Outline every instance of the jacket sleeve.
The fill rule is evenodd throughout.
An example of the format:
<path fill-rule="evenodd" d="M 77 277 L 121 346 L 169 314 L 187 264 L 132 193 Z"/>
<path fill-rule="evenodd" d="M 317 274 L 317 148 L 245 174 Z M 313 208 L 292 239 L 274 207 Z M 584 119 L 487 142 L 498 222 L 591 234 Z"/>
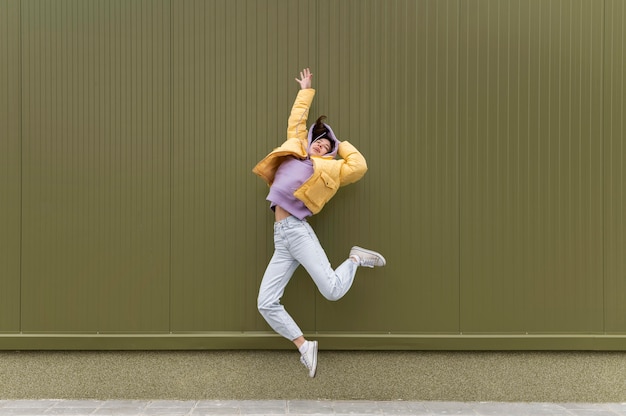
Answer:
<path fill-rule="evenodd" d="M 339 156 L 343 158 L 343 162 L 341 166 L 340 175 L 340 185 L 343 186 L 356 182 L 363 177 L 367 170 L 367 165 L 364 157 L 353 145 L 346 141 L 342 141 L 339 146 L 338 151 Z"/>
<path fill-rule="evenodd" d="M 310 107 L 315 93 L 315 89 L 301 89 L 299 91 L 292 108 L 288 122 L 287 139 L 293 138 L 297 138 L 304 142 L 302 146 L 306 146 L 308 132 L 307 131 L 307 121 Z"/>

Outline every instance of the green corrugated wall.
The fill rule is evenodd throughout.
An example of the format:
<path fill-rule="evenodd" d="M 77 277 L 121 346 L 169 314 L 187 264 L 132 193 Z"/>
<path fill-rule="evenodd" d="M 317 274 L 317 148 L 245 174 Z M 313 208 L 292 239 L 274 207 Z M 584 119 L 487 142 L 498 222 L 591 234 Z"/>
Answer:
<path fill-rule="evenodd" d="M 362 181 L 342 189 L 324 211 L 310 220 L 333 264 L 340 264 L 354 243 L 382 251 L 389 263 L 385 268 L 360 270 L 352 290 L 339 302 L 324 301 L 304 271 L 298 270 L 283 300 L 306 333 L 323 341 L 324 348 L 426 349 L 626 349 L 626 245 L 624 105 L 626 2 L 615 0 L 0 0 L 0 349 L 289 348 L 289 343 L 274 335 L 255 309 L 258 285 L 272 252 L 272 217 L 265 200 L 267 186 L 250 171 L 256 162 L 285 139 L 287 117 L 298 87 L 294 79 L 301 67 L 312 67 L 317 95 L 310 115 L 326 114 L 340 139 L 354 143 L 368 159 L 369 171 Z"/>
<path fill-rule="evenodd" d="M 16 332 L 20 330 L 20 240 L 21 180 L 20 153 L 21 125 L 20 68 L 18 64 L 20 56 L 19 39 L 20 33 L 19 18 L 19 2 L 0 1 L 0 8 L 0 332 Z"/>

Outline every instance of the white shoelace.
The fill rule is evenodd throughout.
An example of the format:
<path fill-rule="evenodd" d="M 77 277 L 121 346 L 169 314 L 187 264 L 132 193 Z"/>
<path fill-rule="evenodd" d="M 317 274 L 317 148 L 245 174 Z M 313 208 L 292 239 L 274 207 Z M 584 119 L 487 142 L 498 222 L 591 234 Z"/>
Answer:
<path fill-rule="evenodd" d="M 302 364 L 304 364 L 307 369 L 311 369 L 311 366 L 307 359 L 306 359 L 304 355 L 301 355 L 300 360 Z"/>
<path fill-rule="evenodd" d="M 375 266 L 378 261 L 378 259 L 374 257 L 372 257 L 365 259 L 361 259 L 360 265 L 363 266 L 372 268 L 375 267 Z"/>

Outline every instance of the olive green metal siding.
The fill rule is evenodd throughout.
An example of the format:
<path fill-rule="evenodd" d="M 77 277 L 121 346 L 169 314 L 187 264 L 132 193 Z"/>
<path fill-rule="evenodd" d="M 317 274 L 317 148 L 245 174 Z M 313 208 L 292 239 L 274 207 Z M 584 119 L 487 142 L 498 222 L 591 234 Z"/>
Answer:
<path fill-rule="evenodd" d="M 20 242 L 21 198 L 20 189 L 21 185 L 20 144 L 20 55 L 19 40 L 20 36 L 19 15 L 19 1 L 0 1 L 0 333 L 20 331 Z"/>
<path fill-rule="evenodd" d="M 606 294 L 604 313 L 606 331 L 610 333 L 624 333 L 626 329 L 626 143 L 626 129 L 624 124 L 626 115 L 626 31 L 624 27 L 626 20 L 626 2 L 619 0 L 611 0 L 606 2 L 606 31 L 604 69 L 603 73 L 605 86 L 604 93 L 603 131 L 604 145 L 603 151 L 604 157 L 604 193 L 603 197 L 604 207 L 604 240 L 605 296 Z"/>
<path fill-rule="evenodd" d="M 171 326 L 174 331 L 244 331 L 244 319 L 254 317 L 255 301 L 252 295 L 258 263 L 255 252 L 266 244 L 264 239 L 258 242 L 255 234 L 264 232 L 267 219 L 260 211 L 258 220 L 250 216 L 258 205 L 254 198 L 257 183 L 250 171 L 254 157 L 251 150 L 257 148 L 254 124 L 263 113 L 257 112 L 255 107 L 266 102 L 251 83 L 255 80 L 263 81 L 254 70 L 256 64 L 252 58 L 256 56 L 255 33 L 246 31 L 247 12 L 254 13 L 254 2 L 196 1 L 177 1 L 172 6 L 172 167 Z"/>
<path fill-rule="evenodd" d="M 354 244 L 381 250 L 389 262 L 385 268 L 360 269 L 351 291 L 339 302 L 326 301 L 303 270 L 297 270 L 282 301 L 305 332 L 324 340 L 324 348 L 545 349 L 626 349 L 624 162 L 624 29 L 626 8 L 620 0 L 39 0 L 0 0 L 0 277 L 0 348 L 282 348 L 290 346 L 271 331 L 256 310 L 257 289 L 272 252 L 272 214 L 265 199 L 268 187 L 250 171 L 256 162 L 285 139 L 287 117 L 298 87 L 294 79 L 302 67 L 311 66 L 317 91 L 310 118 L 325 113 L 339 138 L 355 144 L 367 158 L 369 170 L 363 180 L 342 189 L 321 213 L 310 219 L 333 265 L 339 265 Z"/>
<path fill-rule="evenodd" d="M 542 1 L 506 2 L 494 1 L 461 1 L 464 17 L 461 22 L 462 35 L 460 120 L 461 220 L 461 328 L 463 332 L 517 332 L 526 333 L 603 332 L 603 257 L 602 90 L 603 11 L 600 2 L 578 1 Z"/>
<path fill-rule="evenodd" d="M 170 234 L 170 98 L 169 3 L 156 1 L 21 1 L 22 103 L 22 193 L 21 332 L 169 332 Z"/>

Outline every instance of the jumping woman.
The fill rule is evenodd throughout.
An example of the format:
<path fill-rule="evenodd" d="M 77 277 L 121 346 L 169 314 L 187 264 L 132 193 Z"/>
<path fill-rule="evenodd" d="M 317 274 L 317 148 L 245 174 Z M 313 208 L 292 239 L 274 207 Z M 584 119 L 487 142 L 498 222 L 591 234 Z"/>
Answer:
<path fill-rule="evenodd" d="M 287 284 L 298 266 L 302 265 L 311 277 L 322 295 L 332 302 L 341 299 L 349 290 L 353 282 L 358 266 L 372 267 L 385 265 L 386 261 L 380 253 L 355 246 L 351 250 L 348 258 L 337 269 L 333 269 L 315 233 L 307 221 L 307 217 L 317 214 L 335 194 L 339 187 L 353 183 L 362 178 L 367 169 L 366 161 L 360 152 L 349 142 L 338 140 L 329 125 L 323 123 L 325 116 L 320 116 L 307 132 L 306 126 L 309 110 L 316 90 L 312 89 L 312 74 L 308 68 L 300 72 L 300 78 L 295 78 L 301 88 L 296 98 L 288 121 L 287 140 L 258 163 L 252 171 L 259 176 L 270 186 L 267 198 L 275 215 L 274 232 L 275 250 L 262 279 L 258 297 L 258 308 L 262 316 L 276 332 L 294 343 L 301 355 L 301 362 L 308 368 L 310 378 L 316 375 L 318 341 L 307 341 L 299 327 L 280 302 Z"/>

